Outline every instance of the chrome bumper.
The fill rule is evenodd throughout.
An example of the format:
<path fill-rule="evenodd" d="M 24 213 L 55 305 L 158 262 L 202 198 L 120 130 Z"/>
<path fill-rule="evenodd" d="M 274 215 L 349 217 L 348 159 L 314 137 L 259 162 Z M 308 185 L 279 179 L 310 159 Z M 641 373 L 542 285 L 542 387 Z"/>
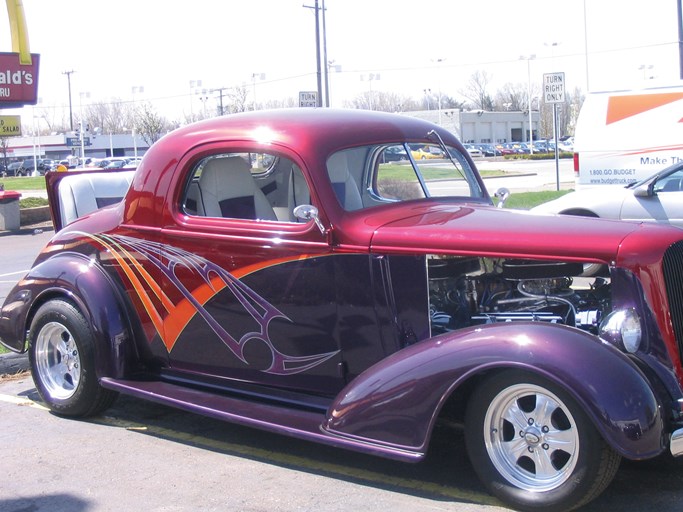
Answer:
<path fill-rule="evenodd" d="M 679 456 L 683 455 L 683 428 L 680 428 L 672 433 L 670 441 L 670 450 L 673 456 Z"/>

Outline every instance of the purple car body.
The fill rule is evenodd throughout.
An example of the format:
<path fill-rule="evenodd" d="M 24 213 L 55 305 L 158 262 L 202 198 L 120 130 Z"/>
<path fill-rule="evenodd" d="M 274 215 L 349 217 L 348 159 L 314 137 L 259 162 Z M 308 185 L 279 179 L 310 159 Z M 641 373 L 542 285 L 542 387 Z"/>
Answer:
<path fill-rule="evenodd" d="M 369 112 L 296 109 L 226 116 L 184 127 L 157 141 L 135 171 L 50 173 L 46 176 L 57 233 L 4 302 L 0 315 L 0 341 L 15 351 L 29 351 L 36 386 L 51 410 L 66 416 L 88 416 L 105 410 L 120 392 L 226 420 L 308 440 L 410 462 L 425 458 L 435 423 L 444 418 L 464 423 L 469 453 L 482 480 L 501 498 L 520 509 L 571 510 L 594 498 L 611 482 L 620 458 L 645 459 L 669 450 L 675 455 L 683 453 L 681 348 L 683 344 L 683 235 L 675 228 L 595 219 L 541 216 L 495 208 L 468 153 L 449 131 L 405 116 Z M 452 158 L 420 162 L 407 155 L 424 146 Z M 603 276 L 581 276 L 585 264 L 604 264 Z M 119 198 L 112 192 L 119 177 L 129 189 Z M 406 154 L 405 162 L 383 157 L 384 152 Z M 106 192 L 97 191 L 99 176 L 107 176 Z"/>

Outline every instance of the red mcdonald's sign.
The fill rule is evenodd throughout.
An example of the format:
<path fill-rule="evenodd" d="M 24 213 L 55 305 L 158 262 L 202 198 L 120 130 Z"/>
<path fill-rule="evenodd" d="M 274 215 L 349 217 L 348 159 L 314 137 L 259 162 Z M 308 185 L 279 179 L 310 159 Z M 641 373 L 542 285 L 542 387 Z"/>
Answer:
<path fill-rule="evenodd" d="M 20 53 L 0 53 L 0 108 L 9 108 L 20 107 L 24 105 L 33 105 L 37 103 L 39 56 L 38 54 L 31 54 L 31 64 L 23 65 L 20 62 Z"/>
<path fill-rule="evenodd" d="M 22 0 L 6 0 L 12 43 L 13 53 L 0 53 L 0 108 L 14 108 L 26 105 L 35 105 L 37 101 L 39 58 L 39 54 L 30 54 L 26 20 L 23 7 Z"/>

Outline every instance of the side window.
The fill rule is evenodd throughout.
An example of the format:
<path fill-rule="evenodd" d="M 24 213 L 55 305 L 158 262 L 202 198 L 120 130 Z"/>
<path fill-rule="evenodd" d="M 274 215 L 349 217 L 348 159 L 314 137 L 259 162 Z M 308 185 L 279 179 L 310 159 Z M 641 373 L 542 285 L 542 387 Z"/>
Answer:
<path fill-rule="evenodd" d="M 655 192 L 670 192 L 674 191 L 677 192 L 683 190 L 683 171 L 677 171 L 664 178 L 658 179 L 656 183 L 654 188 Z"/>
<path fill-rule="evenodd" d="M 406 151 L 404 145 L 397 145 L 384 148 L 379 156 L 375 178 L 374 188 L 375 192 L 380 198 L 395 201 L 423 198 L 424 194 Z"/>
<path fill-rule="evenodd" d="M 182 209 L 187 215 L 224 218 L 289 222 L 296 222 L 292 210 L 298 205 L 310 202 L 310 191 L 301 171 L 293 162 L 285 158 L 270 154 L 258 153 L 224 153 L 205 158 L 196 165 L 186 186 L 182 202 Z"/>

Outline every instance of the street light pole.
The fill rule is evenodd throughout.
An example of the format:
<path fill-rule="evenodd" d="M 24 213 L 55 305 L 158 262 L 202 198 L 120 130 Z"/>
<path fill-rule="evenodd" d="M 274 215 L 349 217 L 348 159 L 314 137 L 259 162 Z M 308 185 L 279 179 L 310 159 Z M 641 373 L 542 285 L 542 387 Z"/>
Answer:
<path fill-rule="evenodd" d="M 262 81 L 266 79 L 266 77 L 265 73 L 252 73 L 252 77 L 253 99 L 253 111 L 257 110 L 256 91 L 256 79 L 258 78 Z"/>
<path fill-rule="evenodd" d="M 528 56 L 520 56 L 520 60 L 527 60 L 528 84 L 528 111 L 529 133 L 529 138 L 528 136 L 529 144 L 530 154 L 533 154 L 533 131 L 532 108 L 531 83 L 530 65 L 530 61 L 536 58 L 536 54 L 532 54 Z"/>
<path fill-rule="evenodd" d="M 83 113 L 82 104 L 84 96 L 87 100 L 90 96 L 90 92 L 80 92 L 79 94 L 80 100 L 79 104 L 80 108 L 80 135 L 81 157 L 81 166 L 85 166 L 85 143 L 84 134 L 85 128 L 83 120 Z"/>
<path fill-rule="evenodd" d="M 193 105 L 192 99 L 195 88 L 201 87 L 202 85 L 202 80 L 191 80 L 189 81 L 190 91 L 190 97 L 189 95 L 190 103 L 190 122 L 194 122 Z"/>
<path fill-rule="evenodd" d="M 437 79 L 438 91 L 438 123 L 441 127 L 441 112 L 442 104 L 441 106 L 442 101 L 441 78 L 441 64 L 446 58 L 439 58 L 435 60 L 437 65 L 437 69 L 438 75 Z"/>
<path fill-rule="evenodd" d="M 73 133 L 73 118 L 72 103 L 71 82 L 70 78 L 72 73 L 74 73 L 74 69 L 69 71 L 64 71 L 63 74 L 67 76 L 68 84 L 69 111 L 70 115 L 70 129 Z"/>

